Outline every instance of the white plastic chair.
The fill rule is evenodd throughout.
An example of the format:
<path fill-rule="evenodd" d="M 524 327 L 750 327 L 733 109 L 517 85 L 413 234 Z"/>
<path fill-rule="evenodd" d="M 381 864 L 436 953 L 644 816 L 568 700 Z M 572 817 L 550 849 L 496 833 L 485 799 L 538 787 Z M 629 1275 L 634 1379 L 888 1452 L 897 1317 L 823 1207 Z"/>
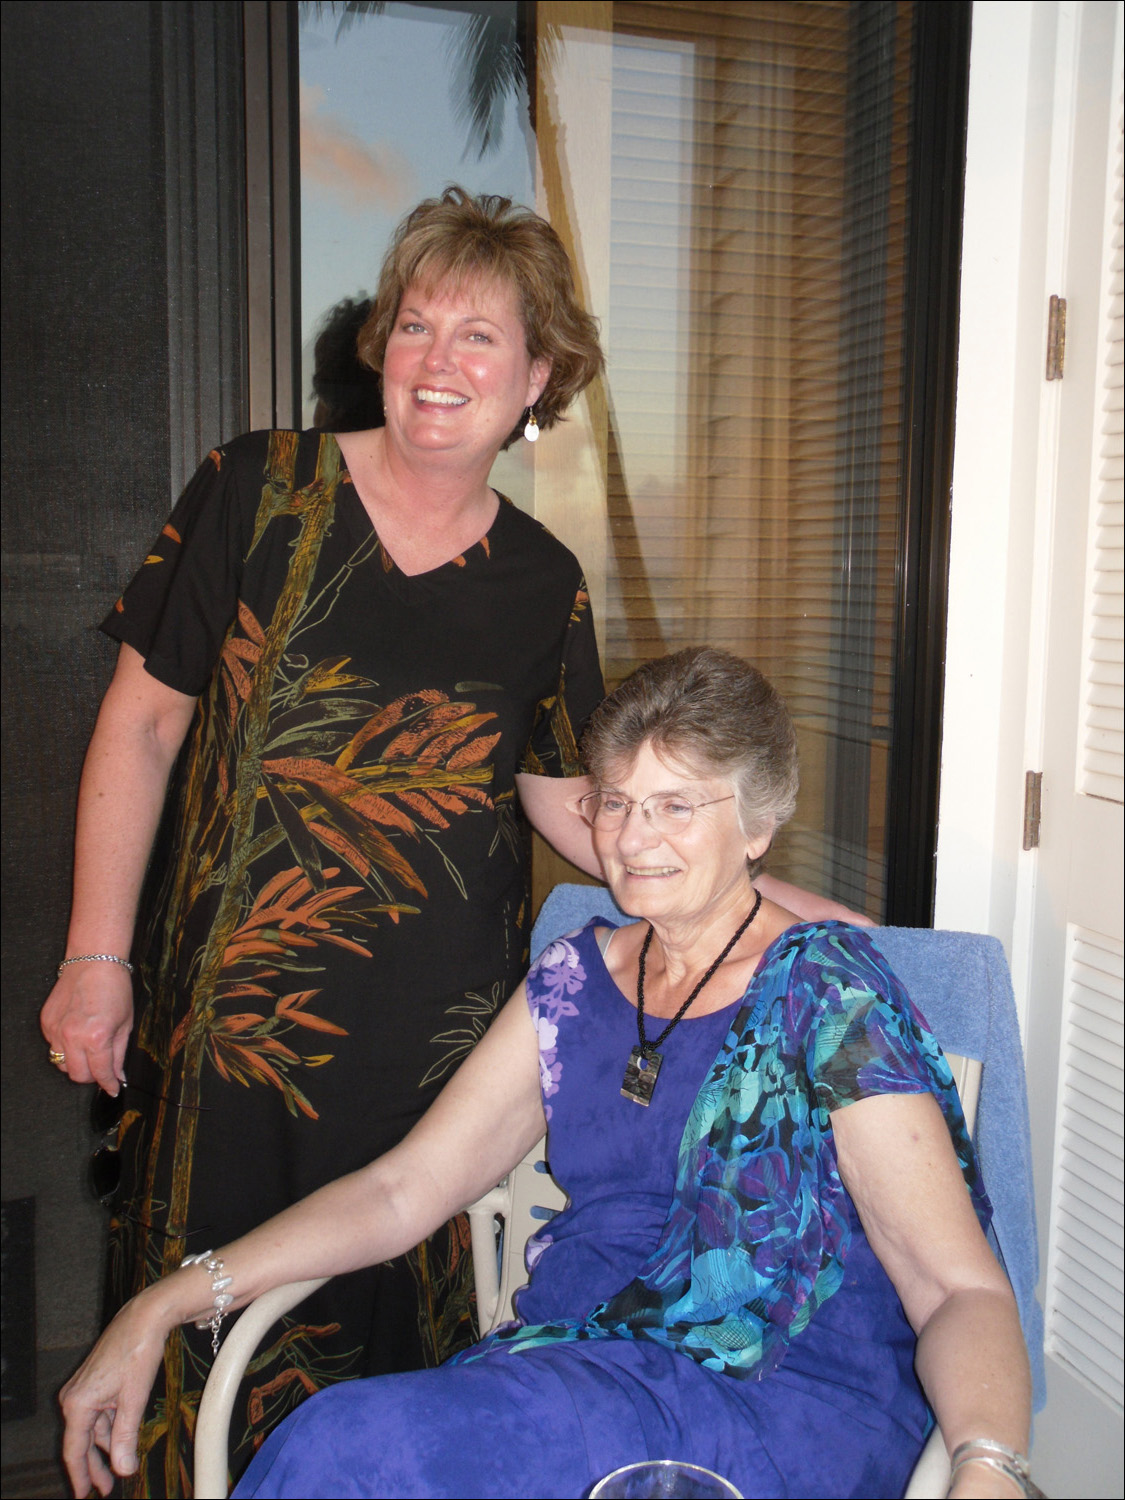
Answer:
<path fill-rule="evenodd" d="M 546 1141 L 543 1137 L 501 1184 L 467 1210 L 470 1221 L 478 1322 L 482 1336 L 514 1316 L 513 1296 L 528 1280 L 524 1257 L 527 1239 L 567 1204 L 567 1196 L 549 1174 L 544 1152 Z M 498 1248 L 497 1228 L 501 1234 Z"/>
<path fill-rule="evenodd" d="M 544 1137 L 500 1184 L 468 1208 L 479 1326 L 483 1335 L 513 1316 L 512 1300 L 515 1292 L 528 1280 L 523 1255 L 528 1238 L 568 1200 L 546 1169 Z M 328 1277 L 282 1285 L 261 1296 L 245 1309 L 228 1331 L 205 1385 L 197 1417 L 194 1447 L 195 1494 L 198 1500 L 224 1500 L 228 1493 L 228 1436 L 238 1388 L 258 1346 L 273 1325 L 324 1284 Z"/>

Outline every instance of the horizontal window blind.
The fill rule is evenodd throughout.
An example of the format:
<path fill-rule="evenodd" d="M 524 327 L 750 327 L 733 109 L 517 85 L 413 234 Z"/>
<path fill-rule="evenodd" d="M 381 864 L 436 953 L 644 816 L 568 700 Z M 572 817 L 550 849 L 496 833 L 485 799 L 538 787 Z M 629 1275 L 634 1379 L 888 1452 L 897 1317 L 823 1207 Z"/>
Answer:
<path fill-rule="evenodd" d="M 759 664 L 786 696 L 797 720 L 804 782 L 797 818 L 779 848 L 774 870 L 878 912 L 881 908 L 887 748 L 890 733 L 903 432 L 902 352 L 909 173 L 911 18 L 910 5 L 615 3 L 609 380 L 615 424 L 609 447 L 610 569 L 606 672 L 615 681 L 648 656 L 704 641 L 732 649 Z"/>

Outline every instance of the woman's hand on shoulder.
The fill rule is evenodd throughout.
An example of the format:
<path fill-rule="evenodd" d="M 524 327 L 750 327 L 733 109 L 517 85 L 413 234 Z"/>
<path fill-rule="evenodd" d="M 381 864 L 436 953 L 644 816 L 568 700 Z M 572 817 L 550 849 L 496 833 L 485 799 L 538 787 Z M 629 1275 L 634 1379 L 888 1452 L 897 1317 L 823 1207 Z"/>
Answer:
<path fill-rule="evenodd" d="M 754 883 L 761 891 L 765 898 L 793 913 L 803 921 L 842 921 L 865 927 L 877 925 L 868 916 L 857 912 L 830 898 L 816 894 L 762 872 L 754 878 Z"/>
<path fill-rule="evenodd" d="M 136 1470 L 138 1433 L 151 1387 L 162 1358 L 169 1327 L 158 1284 L 125 1305 L 108 1326 L 89 1355 L 58 1395 L 64 1418 L 63 1459 L 76 1496 L 87 1496 L 92 1486 L 103 1496 L 110 1494 L 117 1476 L 132 1474 Z"/>
<path fill-rule="evenodd" d="M 66 1058 L 60 1069 L 75 1083 L 95 1082 L 112 1095 L 116 1095 L 124 1078 L 124 1059 L 134 1014 L 131 974 L 120 964 L 95 962 L 74 965 L 63 970 L 41 1010 L 40 1026 L 49 1048 Z"/>

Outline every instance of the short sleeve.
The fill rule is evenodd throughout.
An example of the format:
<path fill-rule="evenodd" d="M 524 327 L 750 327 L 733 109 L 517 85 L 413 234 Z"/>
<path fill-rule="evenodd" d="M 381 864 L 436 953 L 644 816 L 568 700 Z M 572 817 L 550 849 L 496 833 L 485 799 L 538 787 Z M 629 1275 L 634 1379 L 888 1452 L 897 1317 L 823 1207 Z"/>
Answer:
<path fill-rule="evenodd" d="M 823 967 L 823 1006 L 812 1040 L 810 1070 L 818 1103 L 830 1111 L 878 1094 L 940 1092 L 945 1076 L 952 1080 L 934 1037 L 895 975 L 874 953 L 869 943 L 855 932 L 853 941 L 838 940 Z"/>
<path fill-rule="evenodd" d="M 233 460 L 226 449 L 213 449 L 188 484 L 137 573 L 100 627 L 107 635 L 138 650 L 149 673 L 168 686 L 193 697 L 203 692 L 217 663 L 228 628 L 237 611 L 243 563 L 249 545 L 254 511 L 243 502 Z"/>
<path fill-rule="evenodd" d="M 593 922 L 585 928 L 557 939 L 548 945 L 532 966 L 526 981 L 527 1001 L 537 1036 L 540 1066 L 540 1084 L 546 1118 L 549 1122 L 552 1116 L 551 1098 L 558 1093 L 564 1067 L 559 1058 L 559 1030 L 565 1019 L 577 1016 L 580 1011 L 574 997 L 580 996 L 587 982 L 587 974 L 581 950 L 584 941 L 593 940 Z"/>
<path fill-rule="evenodd" d="M 806 1057 L 817 1103 L 828 1113 L 877 1094 L 932 1094 L 941 1109 L 978 1219 L 986 1228 L 992 1214 L 951 1071 L 930 1027 L 898 979 L 863 931 L 840 924 L 827 924 L 836 930 L 830 939 L 816 945 L 822 982 L 820 1023 L 813 1028 Z"/>
<path fill-rule="evenodd" d="M 556 685 L 538 704 L 531 736 L 517 770 L 522 773 L 566 777 L 582 774 L 578 746 L 587 721 L 605 694 L 588 591 L 583 578 L 579 583 L 564 635 Z"/>

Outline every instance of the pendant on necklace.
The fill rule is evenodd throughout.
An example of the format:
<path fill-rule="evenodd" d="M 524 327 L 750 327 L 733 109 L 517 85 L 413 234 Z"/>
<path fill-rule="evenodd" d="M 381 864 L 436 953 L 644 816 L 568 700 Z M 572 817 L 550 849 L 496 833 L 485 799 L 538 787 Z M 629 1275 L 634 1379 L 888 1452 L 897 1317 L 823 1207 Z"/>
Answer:
<path fill-rule="evenodd" d="M 649 1106 L 663 1061 L 663 1055 L 651 1048 L 643 1050 L 639 1045 L 632 1049 L 625 1071 L 620 1091 L 621 1095 L 645 1107 Z"/>

